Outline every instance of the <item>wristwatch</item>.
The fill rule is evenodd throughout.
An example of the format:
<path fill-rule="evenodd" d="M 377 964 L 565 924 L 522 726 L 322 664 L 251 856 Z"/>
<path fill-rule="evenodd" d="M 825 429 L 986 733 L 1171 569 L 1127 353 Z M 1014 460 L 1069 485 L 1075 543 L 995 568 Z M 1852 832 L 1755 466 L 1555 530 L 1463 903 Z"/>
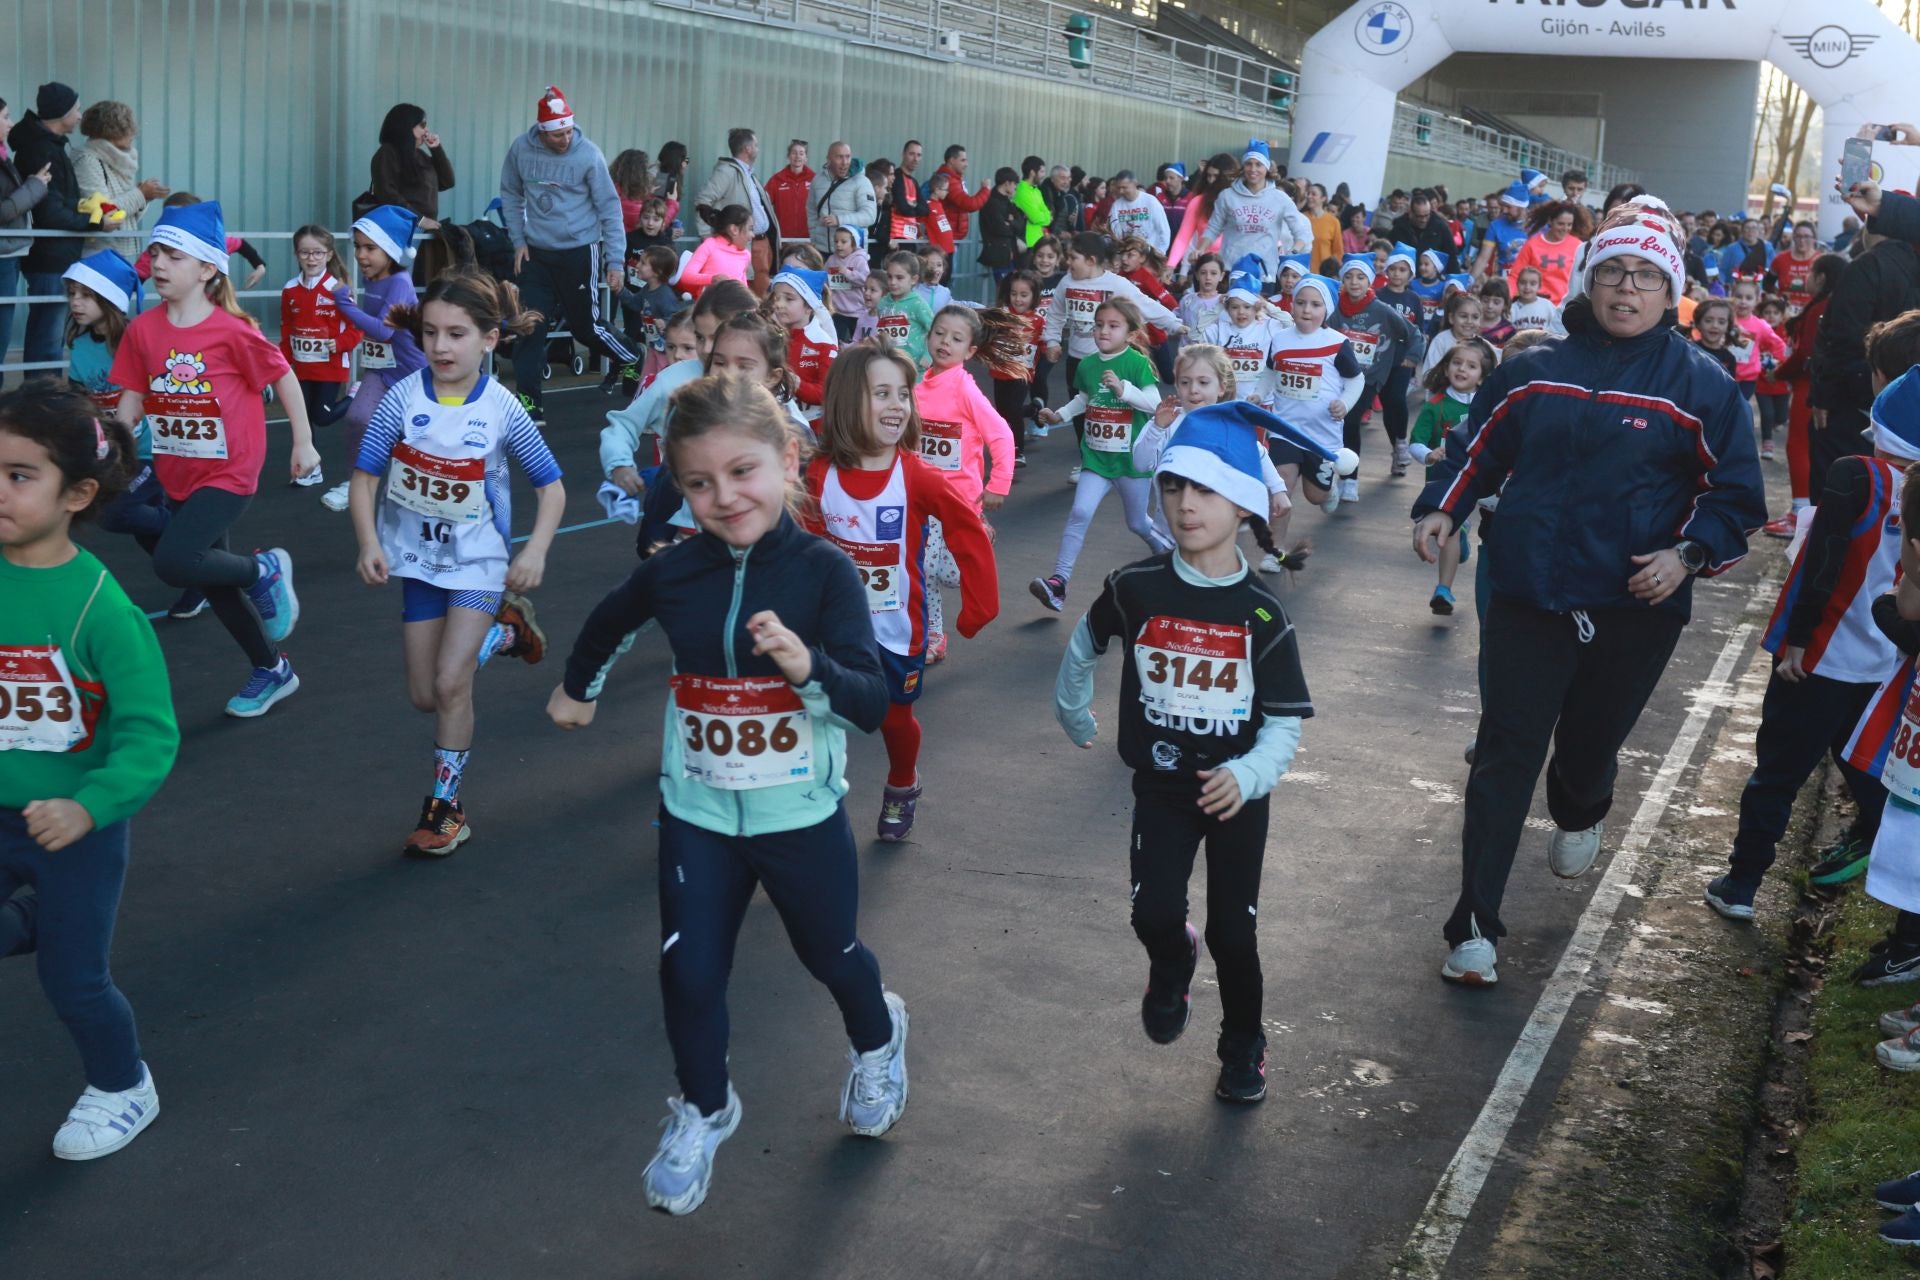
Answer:
<path fill-rule="evenodd" d="M 1697 574 L 1706 566 L 1708 559 L 1707 549 L 1697 541 L 1689 540 L 1681 540 L 1673 548 L 1680 560 L 1683 568 L 1689 575 Z"/>

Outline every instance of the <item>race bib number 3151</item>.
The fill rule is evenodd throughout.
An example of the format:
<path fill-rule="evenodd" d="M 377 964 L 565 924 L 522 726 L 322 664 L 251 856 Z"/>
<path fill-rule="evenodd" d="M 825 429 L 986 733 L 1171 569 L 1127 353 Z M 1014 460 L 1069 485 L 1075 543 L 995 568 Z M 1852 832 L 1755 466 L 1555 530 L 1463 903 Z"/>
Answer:
<path fill-rule="evenodd" d="M 1253 699 L 1250 631 L 1243 626 L 1155 616 L 1144 625 L 1133 647 L 1142 704 L 1151 710 L 1202 719 L 1250 721 Z"/>
<path fill-rule="evenodd" d="M 671 681 L 684 775 L 721 789 L 737 790 L 758 789 L 812 778 L 810 719 L 794 687 L 782 677 L 707 677 L 676 674 Z"/>

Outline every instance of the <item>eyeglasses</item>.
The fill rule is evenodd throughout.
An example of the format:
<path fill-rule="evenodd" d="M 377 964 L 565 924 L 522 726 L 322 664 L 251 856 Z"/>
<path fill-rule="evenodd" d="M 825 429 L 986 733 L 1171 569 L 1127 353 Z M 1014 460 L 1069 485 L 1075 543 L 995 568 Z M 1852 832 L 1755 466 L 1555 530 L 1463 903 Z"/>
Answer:
<path fill-rule="evenodd" d="M 322 257 L 329 256 L 331 250 L 327 248 L 300 248 L 296 250 L 297 256 L 301 258 Z"/>
<path fill-rule="evenodd" d="M 1631 277 L 1633 289 L 1640 292 L 1652 292 L 1666 287 L 1670 281 L 1667 273 L 1659 268 L 1649 267 L 1636 268 L 1629 272 L 1624 266 L 1610 262 L 1601 264 L 1594 269 L 1593 278 L 1596 285 L 1607 287 L 1619 286 Z"/>

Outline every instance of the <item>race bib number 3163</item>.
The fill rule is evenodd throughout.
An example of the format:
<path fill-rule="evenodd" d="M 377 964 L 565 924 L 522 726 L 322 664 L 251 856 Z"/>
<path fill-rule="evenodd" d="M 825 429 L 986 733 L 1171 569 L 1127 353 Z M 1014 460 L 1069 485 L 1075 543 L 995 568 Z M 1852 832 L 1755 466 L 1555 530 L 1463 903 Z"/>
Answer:
<path fill-rule="evenodd" d="M 1142 627 L 1133 647 L 1142 704 L 1151 710 L 1203 719 L 1245 721 L 1252 719 L 1253 687 L 1251 664 L 1251 632 L 1244 626 L 1154 616 Z"/>
<path fill-rule="evenodd" d="M 681 737 L 683 775 L 722 789 L 737 790 L 758 789 L 812 778 L 810 719 L 795 689 L 782 677 L 710 677 L 678 675 L 671 677 L 677 731 Z"/>

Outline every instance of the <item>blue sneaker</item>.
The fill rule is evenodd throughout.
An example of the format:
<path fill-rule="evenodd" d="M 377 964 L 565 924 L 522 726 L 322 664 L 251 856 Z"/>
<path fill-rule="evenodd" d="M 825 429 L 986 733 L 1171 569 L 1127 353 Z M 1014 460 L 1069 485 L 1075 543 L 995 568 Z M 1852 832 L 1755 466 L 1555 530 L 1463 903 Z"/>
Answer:
<path fill-rule="evenodd" d="M 1430 609 L 1434 614 L 1444 616 L 1453 614 L 1456 603 L 1455 596 L 1449 587 L 1442 585 L 1437 585 L 1430 601 Z"/>
<path fill-rule="evenodd" d="M 1897 1212 L 1905 1212 L 1920 1203 L 1920 1170 L 1901 1178 L 1881 1183 L 1874 1189 L 1874 1201 L 1882 1207 Z"/>
<path fill-rule="evenodd" d="M 1903 1214 L 1883 1224 L 1878 1236 L 1887 1243 L 1907 1247 L 1920 1246 L 1920 1211 L 1909 1207 Z"/>
<path fill-rule="evenodd" d="M 1725 918 L 1742 921 L 1752 921 L 1756 915 L 1753 904 L 1758 886 L 1742 883 L 1729 874 L 1715 878 L 1708 884 L 1705 896 L 1707 903 Z"/>
<path fill-rule="evenodd" d="M 239 718 L 251 718 L 263 715 L 275 704 L 298 689 L 299 680 L 287 658 L 283 654 L 275 667 L 256 667 L 244 688 L 229 700 L 225 709 L 227 715 Z"/>
<path fill-rule="evenodd" d="M 254 554 L 260 570 L 258 580 L 246 590 L 261 617 L 265 636 L 269 644 L 279 645 L 292 633 L 299 617 L 299 602 L 293 588 L 293 568 L 290 554 L 282 548 L 275 548 Z"/>

